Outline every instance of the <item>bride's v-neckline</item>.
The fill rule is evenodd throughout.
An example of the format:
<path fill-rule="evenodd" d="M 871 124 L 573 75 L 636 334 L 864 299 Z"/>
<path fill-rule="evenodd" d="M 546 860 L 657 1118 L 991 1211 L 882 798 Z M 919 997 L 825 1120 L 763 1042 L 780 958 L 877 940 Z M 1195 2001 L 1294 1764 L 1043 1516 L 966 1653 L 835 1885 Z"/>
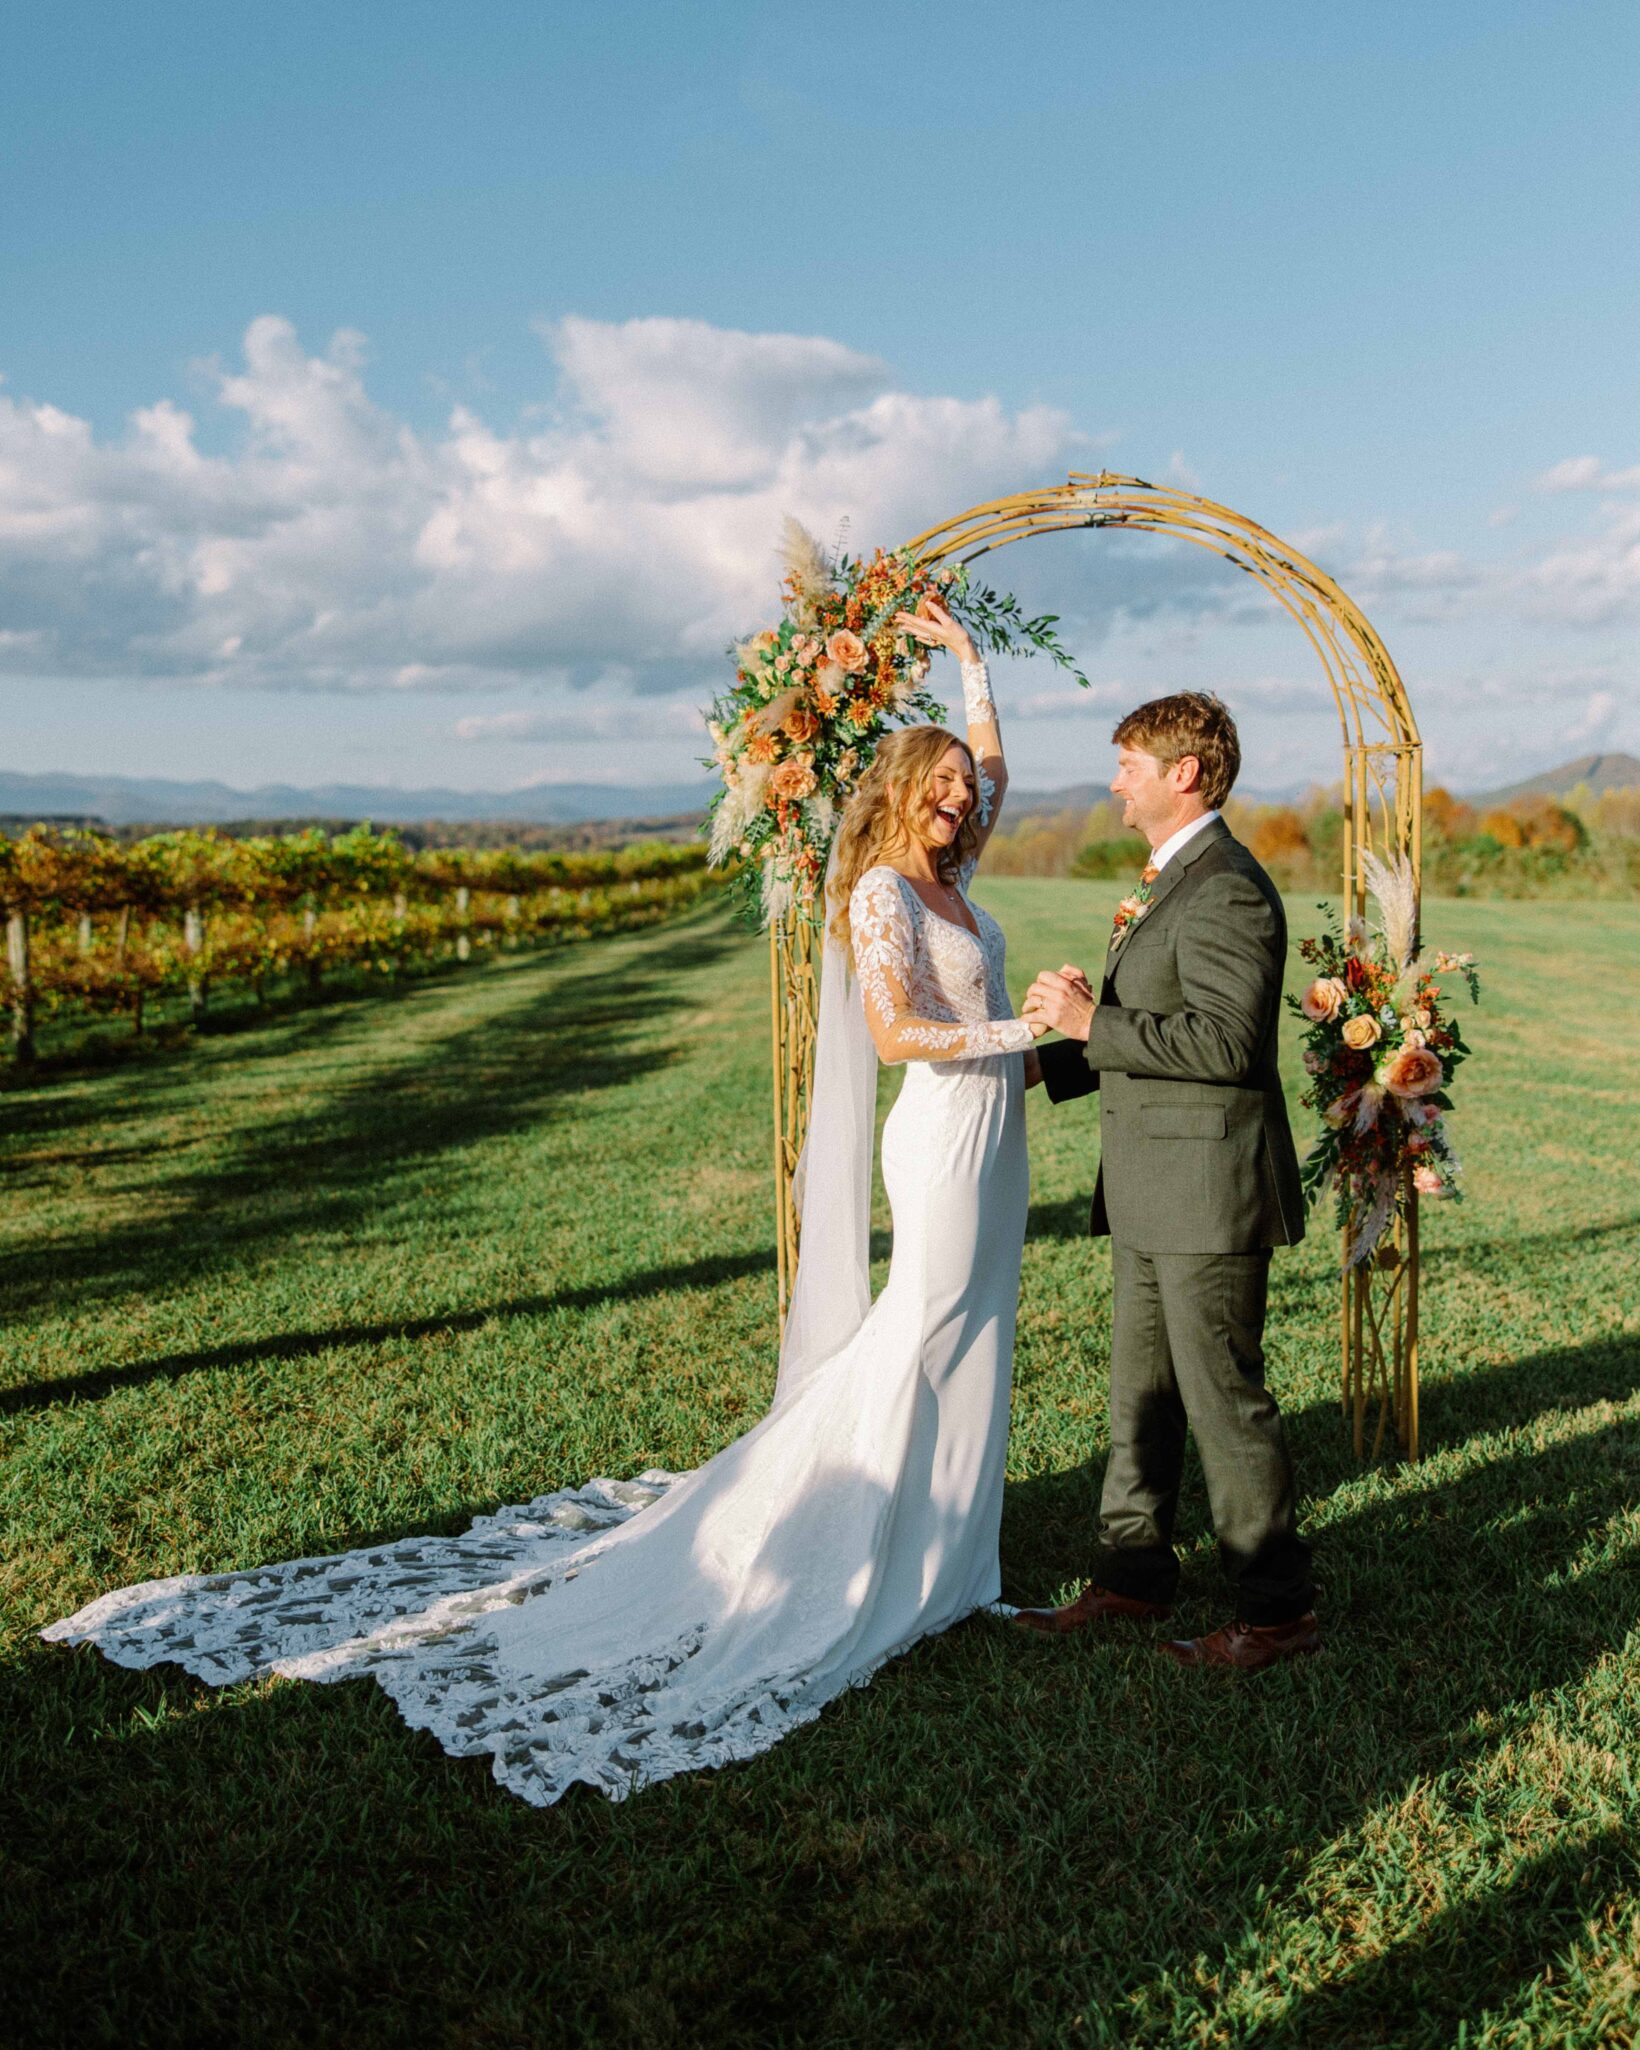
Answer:
<path fill-rule="evenodd" d="M 976 915 L 972 925 L 938 911 L 924 898 L 916 887 L 914 880 L 898 870 L 891 870 L 908 889 L 919 904 L 928 915 L 962 932 L 982 947 L 984 943 Z M 972 909 L 964 898 L 965 907 L 974 915 Z"/>

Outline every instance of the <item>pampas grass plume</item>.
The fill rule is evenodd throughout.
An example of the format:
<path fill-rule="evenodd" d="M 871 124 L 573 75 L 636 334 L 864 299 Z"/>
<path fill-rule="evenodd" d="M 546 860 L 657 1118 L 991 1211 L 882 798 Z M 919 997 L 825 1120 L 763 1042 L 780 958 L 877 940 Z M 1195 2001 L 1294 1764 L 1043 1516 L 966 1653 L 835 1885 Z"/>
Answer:
<path fill-rule="evenodd" d="M 1391 959 L 1398 969 L 1409 966 L 1415 955 L 1418 920 L 1417 892 L 1410 859 L 1398 853 L 1387 864 L 1368 850 L 1361 857 L 1362 875 L 1379 908 L 1381 930 Z"/>

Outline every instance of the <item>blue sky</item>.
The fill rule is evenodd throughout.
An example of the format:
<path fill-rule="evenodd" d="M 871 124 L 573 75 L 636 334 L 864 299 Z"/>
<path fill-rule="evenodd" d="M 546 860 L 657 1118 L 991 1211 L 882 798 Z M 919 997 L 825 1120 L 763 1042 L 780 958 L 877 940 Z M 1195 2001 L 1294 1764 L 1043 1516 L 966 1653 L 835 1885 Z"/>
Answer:
<path fill-rule="evenodd" d="M 0 6 L 0 683 L 14 768 L 502 787 L 535 780 L 674 780 L 690 770 L 722 643 L 768 604 L 780 512 L 889 543 L 982 497 L 1097 466 L 1193 483 L 1311 550 L 1367 608 L 1407 676 L 1438 777 L 1474 788 L 1592 747 L 1640 747 L 1640 156 L 1633 144 L 1640 13 L 1629 4 L 1129 9 L 1106 4 L 861 8 L 361 4 L 115 7 Z M 1209 568 L 1086 535 L 997 557 L 995 576 L 1061 613 L 1099 688 L 1089 711 L 1035 664 L 1001 680 L 1019 778 L 1041 786 L 1100 771 L 1110 709 L 1180 682 L 1217 684 L 1245 720 L 1250 781 L 1274 786 L 1330 770 L 1333 717 L 1293 628 Z"/>

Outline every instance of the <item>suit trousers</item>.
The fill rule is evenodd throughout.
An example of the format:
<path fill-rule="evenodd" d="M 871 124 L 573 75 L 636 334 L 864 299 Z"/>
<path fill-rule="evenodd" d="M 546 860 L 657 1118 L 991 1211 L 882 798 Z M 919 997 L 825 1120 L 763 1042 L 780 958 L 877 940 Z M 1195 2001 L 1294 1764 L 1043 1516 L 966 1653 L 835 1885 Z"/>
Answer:
<path fill-rule="evenodd" d="M 1101 1497 L 1097 1582 L 1115 1592 L 1169 1605 L 1180 1573 L 1172 1542 L 1188 1429 L 1198 1446 L 1223 1569 L 1237 1596 L 1239 1619 L 1258 1626 L 1287 1621 L 1308 1612 L 1314 1600 L 1309 1548 L 1297 1534 L 1292 1473 L 1279 1407 L 1265 1386 L 1263 1345 L 1270 1249 L 1223 1255 L 1144 1253 L 1113 1239 L 1114 1304 L 1110 1385 L 1111 1450 Z"/>

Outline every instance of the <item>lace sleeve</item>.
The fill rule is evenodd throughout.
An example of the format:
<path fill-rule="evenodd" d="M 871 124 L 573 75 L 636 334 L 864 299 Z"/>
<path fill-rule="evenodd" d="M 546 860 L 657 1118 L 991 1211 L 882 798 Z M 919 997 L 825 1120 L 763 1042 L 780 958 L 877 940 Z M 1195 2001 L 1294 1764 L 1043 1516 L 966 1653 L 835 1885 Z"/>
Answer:
<path fill-rule="evenodd" d="M 904 888 L 891 872 L 873 869 L 858 882 L 850 901 L 850 920 L 856 968 L 860 979 L 867 1021 L 881 1061 L 892 1065 L 915 1059 L 941 1060 L 968 1059 L 1025 1051 L 1034 1043 L 1029 1026 L 1019 1019 L 991 1019 L 973 1023 L 943 1022 L 915 1014 L 910 994 L 914 979 L 915 934 Z"/>

